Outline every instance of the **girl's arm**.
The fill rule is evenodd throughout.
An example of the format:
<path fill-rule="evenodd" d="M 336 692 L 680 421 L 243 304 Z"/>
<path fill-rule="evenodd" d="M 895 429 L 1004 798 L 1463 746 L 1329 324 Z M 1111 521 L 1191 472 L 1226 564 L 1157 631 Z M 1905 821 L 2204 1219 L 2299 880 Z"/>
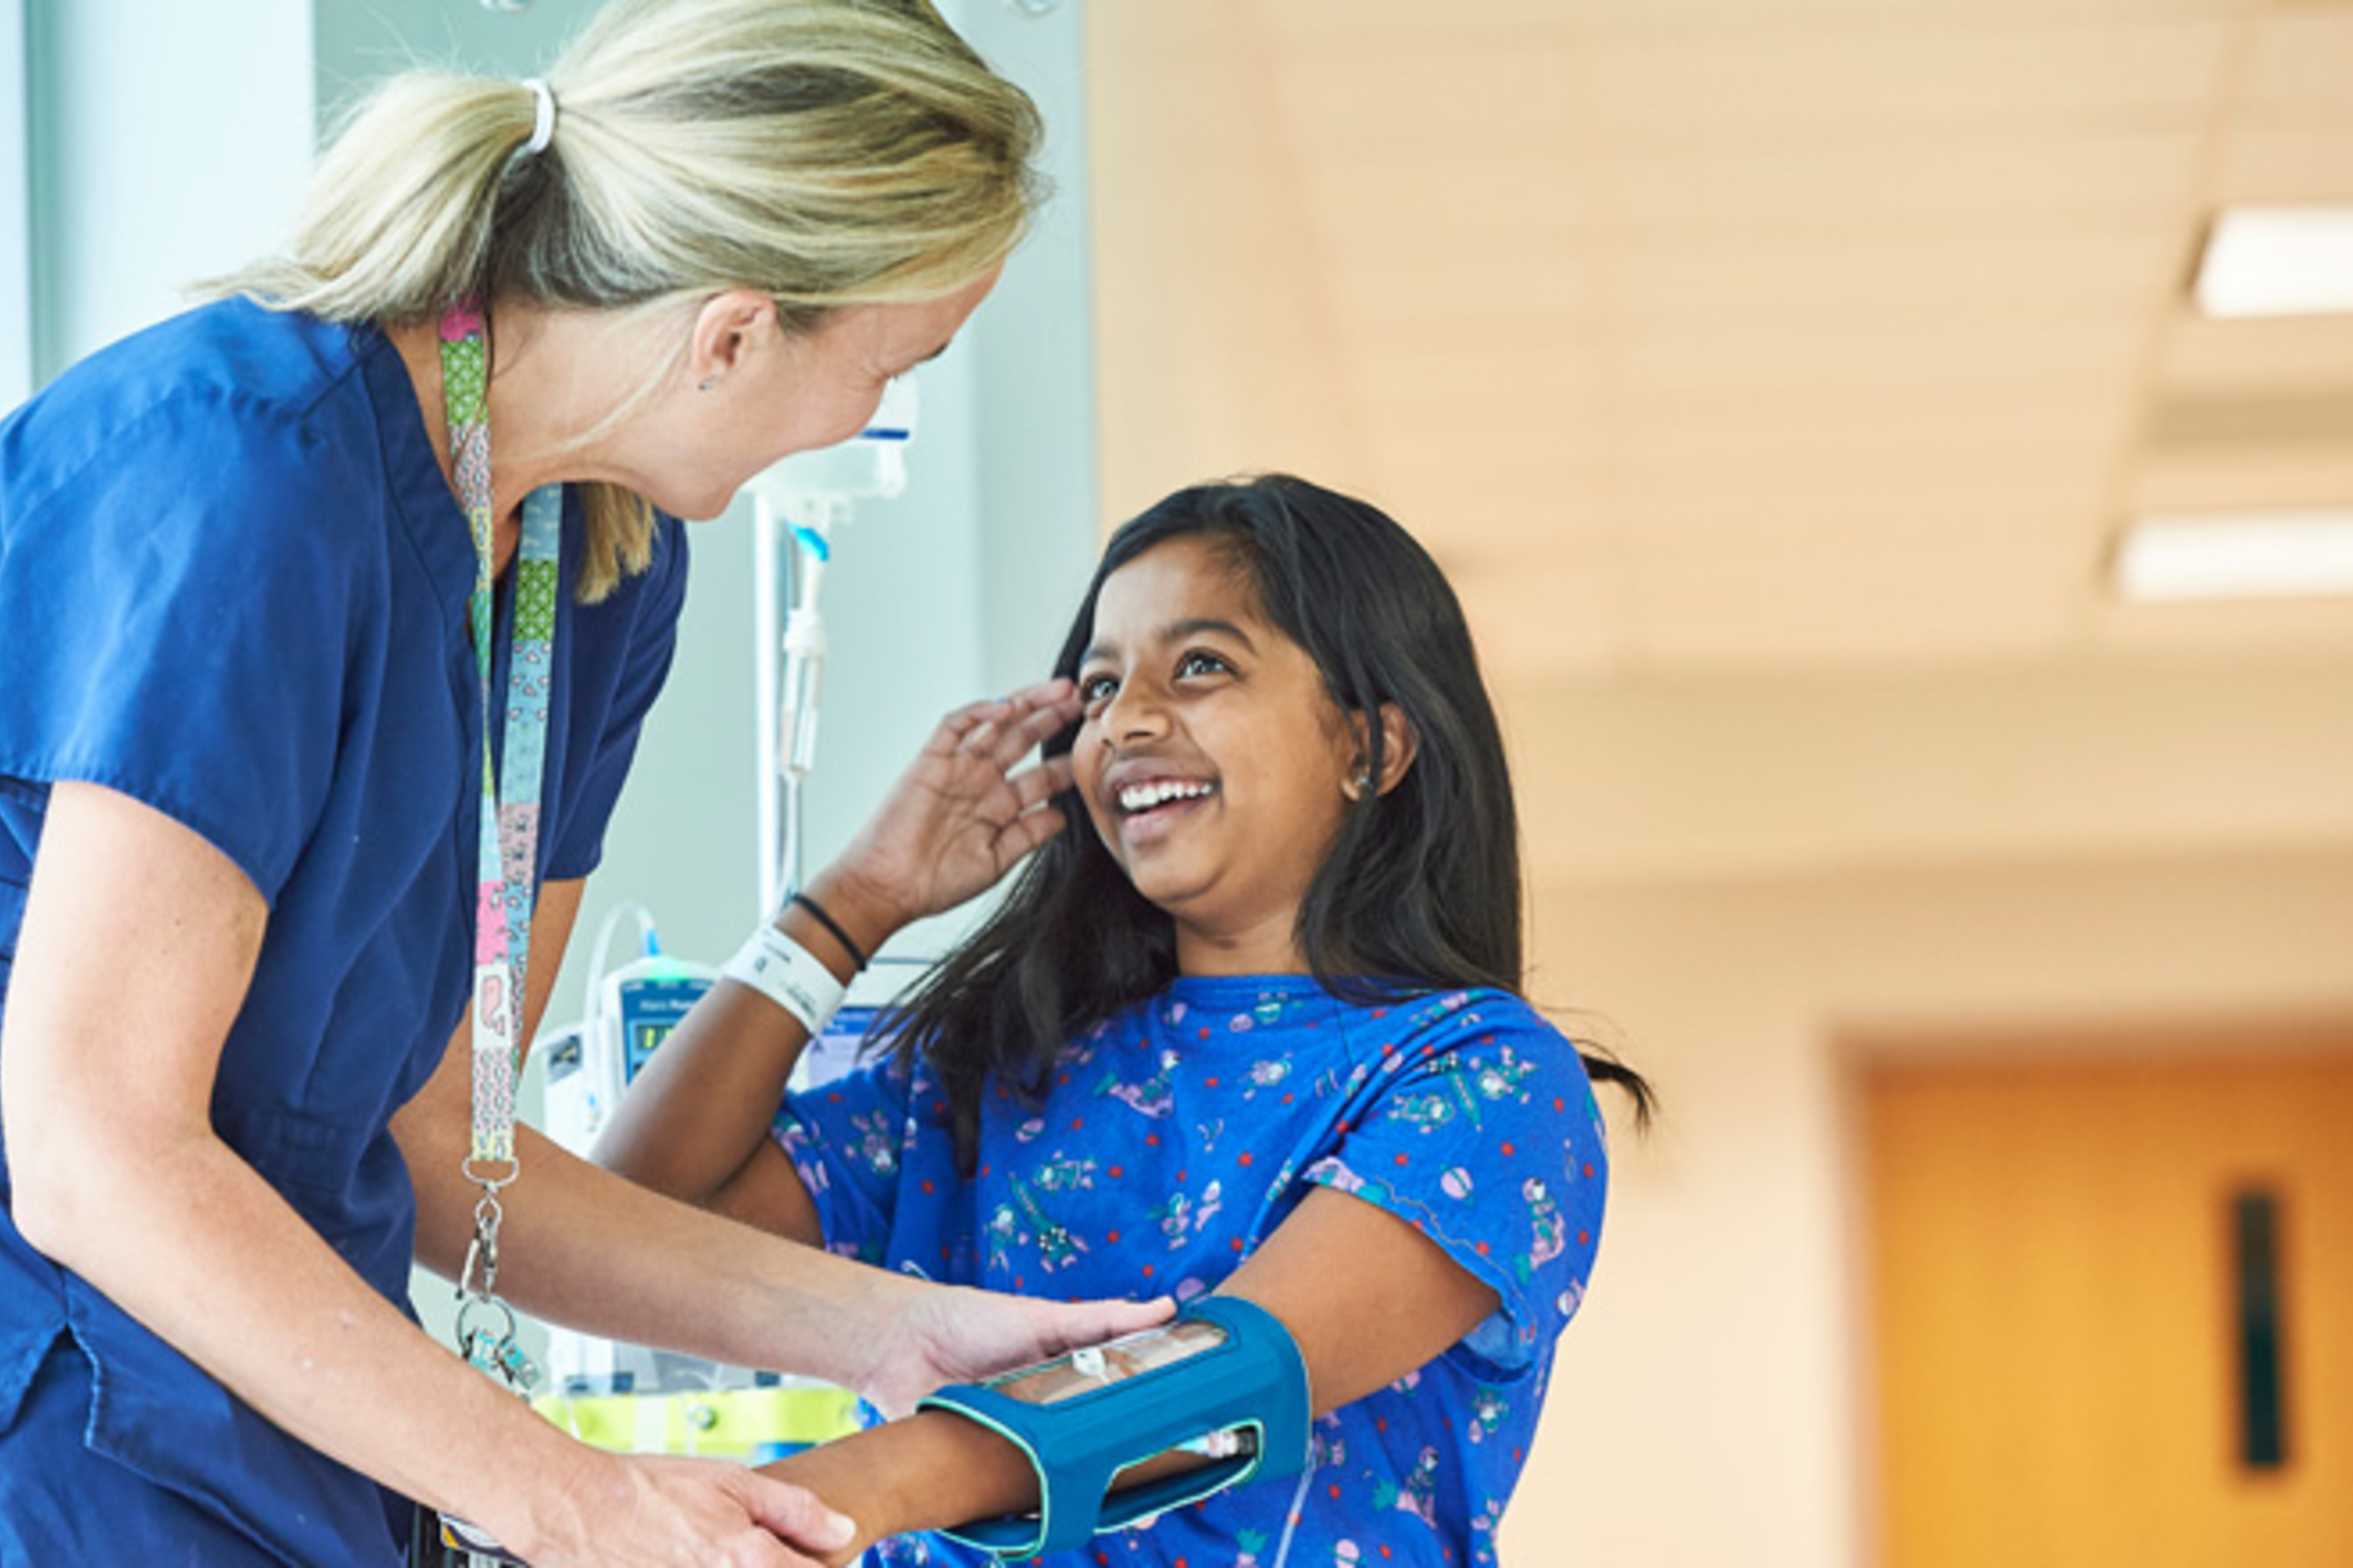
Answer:
<path fill-rule="evenodd" d="M 1410 1225 L 1383 1209 L 1330 1188 L 1318 1187 L 1219 1289 L 1267 1309 L 1291 1331 L 1307 1365 L 1313 1411 L 1319 1415 L 1387 1385 L 1434 1359 L 1497 1309 L 1496 1292 L 1465 1270 Z M 1010 1444 L 961 1415 L 928 1411 L 770 1464 L 765 1473 L 810 1488 L 857 1521 L 858 1541 L 825 1560 L 842 1564 L 881 1535 L 946 1527 L 1038 1507 L 1036 1485 L 1028 1460 Z"/>
<path fill-rule="evenodd" d="M 1307 1363 L 1314 1412 L 1319 1415 L 1378 1390 L 1427 1363 L 1466 1335 L 1498 1307 L 1498 1295 L 1406 1221 L 1384 1209 L 1329 1187 L 1317 1187 L 1219 1289 L 1265 1308 L 1291 1329 Z"/>
<path fill-rule="evenodd" d="M 808 1041 L 807 1032 L 794 1016 L 751 988 L 723 979 L 670 1033 L 630 1085 L 589 1156 L 596 1163 L 649 1189 L 814 1247 L 824 1240 L 816 1208 L 791 1162 L 767 1136 L 790 1076 Z M 807 890 L 871 952 L 898 927 L 888 914 L 874 915 L 829 872 Z M 846 984 L 855 963 L 826 929 L 798 906 L 788 906 L 776 924 Z"/>
<path fill-rule="evenodd" d="M 913 919 L 954 907 L 987 889 L 1062 826 L 1062 814 L 1047 803 L 1071 782 L 1067 759 L 1017 772 L 1021 758 L 1079 715 L 1071 683 L 1058 679 L 948 714 L 845 854 L 806 889 L 868 954 Z M 596 1163 L 650 1188 L 804 1243 L 822 1242 L 818 1215 L 792 1163 L 769 1140 L 768 1130 L 808 1036 L 798 1021 L 758 993 L 723 980 L 663 1043 L 632 1085 L 593 1151 Z M 776 923 L 844 981 L 855 960 L 822 925 L 800 907 L 787 904 Z"/>

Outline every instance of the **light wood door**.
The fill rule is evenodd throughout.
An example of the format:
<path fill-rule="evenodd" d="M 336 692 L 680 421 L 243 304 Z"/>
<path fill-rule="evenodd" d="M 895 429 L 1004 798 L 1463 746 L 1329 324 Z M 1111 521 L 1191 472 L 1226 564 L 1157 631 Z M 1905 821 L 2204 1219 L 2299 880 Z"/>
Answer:
<path fill-rule="evenodd" d="M 2010 1066 L 1887 1063 L 1868 1072 L 1864 1098 L 1883 1560 L 1888 1568 L 2339 1568 L 2353 1563 L 2353 1053 L 2249 1060 L 2171 1059 Z M 2284 1466 L 2251 1468 L 2242 1458 L 2242 1322 L 2234 1197 L 2268 1193 L 2275 1202 Z"/>

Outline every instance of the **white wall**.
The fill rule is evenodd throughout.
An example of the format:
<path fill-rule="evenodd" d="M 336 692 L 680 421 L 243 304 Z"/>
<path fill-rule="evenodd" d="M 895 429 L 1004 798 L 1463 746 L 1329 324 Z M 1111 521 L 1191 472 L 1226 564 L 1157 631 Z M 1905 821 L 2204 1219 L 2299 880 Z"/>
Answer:
<path fill-rule="evenodd" d="M 375 80 L 410 66 L 423 64 L 521 78 L 536 74 L 596 7 L 580 0 L 530 0 L 521 11 L 494 11 L 477 0 L 306 0 L 312 40 L 311 61 L 322 125 L 329 124 Z"/>
<path fill-rule="evenodd" d="M 29 176 L 26 6 L 23 0 L 0 0 L 0 412 L 11 408 L 29 395 L 34 384 L 30 181 Z"/>
<path fill-rule="evenodd" d="M 27 131 L 31 187 L 34 374 L 41 382 L 96 347 L 180 309 L 185 286 L 270 249 L 288 225 L 310 156 L 313 107 L 309 0 L 208 0 L 203 5 L 159 5 L 151 0 L 26 0 Z"/>

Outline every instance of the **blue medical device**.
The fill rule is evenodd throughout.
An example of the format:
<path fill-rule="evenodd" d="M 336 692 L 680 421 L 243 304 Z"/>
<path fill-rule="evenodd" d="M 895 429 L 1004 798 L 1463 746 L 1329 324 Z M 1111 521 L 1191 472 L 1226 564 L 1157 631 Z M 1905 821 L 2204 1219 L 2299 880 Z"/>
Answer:
<path fill-rule="evenodd" d="M 952 1411 L 997 1432 L 1025 1452 L 1039 1479 L 1040 1511 L 974 1523 L 940 1533 L 1009 1560 L 1080 1546 L 1098 1531 L 1127 1527 L 1244 1481 L 1295 1476 L 1306 1467 L 1309 1445 L 1310 1396 L 1304 1363 L 1288 1330 L 1266 1310 L 1239 1298 L 1212 1296 L 1197 1301 L 1166 1325 L 975 1384 L 944 1388 L 921 1401 L 917 1408 Z M 1111 1491 L 1122 1470 L 1180 1447 L 1209 1456 L 1206 1465 Z"/>

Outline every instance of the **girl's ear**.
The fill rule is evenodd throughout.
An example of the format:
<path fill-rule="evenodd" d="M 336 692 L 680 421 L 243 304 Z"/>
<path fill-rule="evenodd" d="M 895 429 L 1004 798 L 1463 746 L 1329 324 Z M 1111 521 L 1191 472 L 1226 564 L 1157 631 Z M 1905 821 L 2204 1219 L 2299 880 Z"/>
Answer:
<path fill-rule="evenodd" d="M 1377 781 L 1366 780 L 1376 795 L 1387 795 L 1403 779 L 1416 759 L 1418 735 L 1397 702 L 1383 702 L 1380 707 L 1382 773 Z M 1364 720 L 1359 716 L 1353 721 L 1359 735 L 1359 771 L 1352 779 L 1364 778 L 1363 768 L 1369 763 L 1370 747 Z M 1350 798 L 1357 798 L 1361 784 L 1349 789 Z"/>

